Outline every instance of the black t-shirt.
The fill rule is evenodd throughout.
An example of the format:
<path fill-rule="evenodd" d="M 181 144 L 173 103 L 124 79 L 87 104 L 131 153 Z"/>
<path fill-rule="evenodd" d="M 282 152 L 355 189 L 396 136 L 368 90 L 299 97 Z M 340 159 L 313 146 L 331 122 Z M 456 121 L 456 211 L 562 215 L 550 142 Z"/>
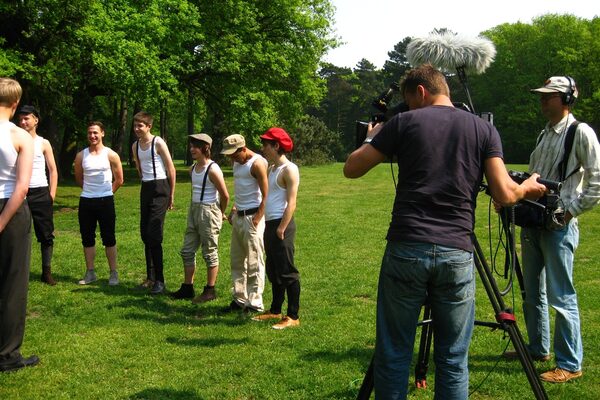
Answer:
<path fill-rule="evenodd" d="M 409 241 L 430 243 L 472 251 L 472 233 L 474 226 L 474 214 L 477 196 L 483 176 L 485 159 L 496 157 L 503 157 L 500 137 L 497 131 L 490 123 L 470 113 L 456 108 L 444 106 L 430 106 L 397 115 L 388 121 L 371 143 L 377 150 L 389 156 L 396 156 L 398 161 L 398 185 L 387 239 L 393 241 Z"/>

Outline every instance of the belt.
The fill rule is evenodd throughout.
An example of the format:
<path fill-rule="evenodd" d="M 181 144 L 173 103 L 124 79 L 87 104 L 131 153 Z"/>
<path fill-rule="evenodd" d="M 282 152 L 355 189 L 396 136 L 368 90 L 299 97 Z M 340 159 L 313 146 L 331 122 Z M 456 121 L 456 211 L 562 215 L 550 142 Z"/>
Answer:
<path fill-rule="evenodd" d="M 259 209 L 257 206 L 256 208 L 254 208 L 243 210 L 237 210 L 237 215 L 240 216 L 247 216 L 255 214 Z"/>

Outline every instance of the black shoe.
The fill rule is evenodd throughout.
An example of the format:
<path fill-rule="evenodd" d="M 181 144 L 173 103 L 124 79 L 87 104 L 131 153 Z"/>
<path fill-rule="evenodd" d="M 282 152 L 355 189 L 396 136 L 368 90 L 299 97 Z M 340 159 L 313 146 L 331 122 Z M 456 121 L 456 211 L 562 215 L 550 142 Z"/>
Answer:
<path fill-rule="evenodd" d="M 182 284 L 179 290 L 170 294 L 171 297 L 175 299 L 190 299 L 194 298 L 195 294 L 193 284 L 184 284 L 186 283 Z"/>
<path fill-rule="evenodd" d="M 0 372 L 10 372 L 18 370 L 27 367 L 32 367 L 39 364 L 40 360 L 35 354 L 27 358 L 22 358 L 12 363 L 6 364 L 0 364 Z"/>
<path fill-rule="evenodd" d="M 252 316 L 257 314 L 261 312 L 261 311 L 253 307 L 249 306 L 248 306 L 244 308 L 243 313 L 247 315 Z"/>
<path fill-rule="evenodd" d="M 164 282 L 156 281 L 153 286 L 150 292 L 150 294 L 155 295 L 164 294 L 166 289 L 165 286 Z"/>
<path fill-rule="evenodd" d="M 221 310 L 221 312 L 226 313 L 240 311 L 244 310 L 242 309 L 244 308 L 237 303 L 238 302 L 233 301 L 229 304 L 229 305 Z"/>

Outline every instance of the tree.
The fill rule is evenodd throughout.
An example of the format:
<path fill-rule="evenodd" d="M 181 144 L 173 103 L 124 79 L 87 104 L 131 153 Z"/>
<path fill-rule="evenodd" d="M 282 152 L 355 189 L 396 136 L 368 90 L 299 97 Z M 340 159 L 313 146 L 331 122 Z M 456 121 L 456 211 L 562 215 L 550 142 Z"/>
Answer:
<path fill-rule="evenodd" d="M 546 78 L 555 75 L 569 75 L 575 78 L 580 89 L 580 99 L 573 110 L 576 117 L 589 123 L 597 129 L 600 125 L 594 101 L 600 87 L 598 77 L 593 74 L 598 71 L 597 60 L 600 55 L 598 40 L 598 18 L 590 21 L 567 15 L 548 14 L 533 20 L 532 24 L 502 24 L 483 33 L 495 43 L 497 51 L 496 60 L 483 76 L 471 79 L 474 95 L 481 105 L 479 109 L 493 112 L 496 124 L 502 136 L 505 152 L 505 157 L 508 162 L 527 162 L 529 154 L 534 146 L 537 135 L 546 121 L 541 114 L 538 97 L 529 92 L 530 88 L 541 86 Z"/>

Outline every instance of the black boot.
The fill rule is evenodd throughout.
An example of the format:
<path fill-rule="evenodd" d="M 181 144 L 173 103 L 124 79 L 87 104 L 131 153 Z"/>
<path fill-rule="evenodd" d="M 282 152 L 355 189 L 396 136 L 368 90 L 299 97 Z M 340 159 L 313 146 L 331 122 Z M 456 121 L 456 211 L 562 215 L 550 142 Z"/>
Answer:
<path fill-rule="evenodd" d="M 56 285 L 56 281 L 53 278 L 51 274 L 51 267 L 49 266 L 45 266 L 43 267 L 42 268 L 41 281 L 48 284 L 52 286 Z"/>
<path fill-rule="evenodd" d="M 189 299 L 193 298 L 195 294 L 193 284 L 187 284 L 183 283 L 178 291 L 171 293 L 171 297 L 175 299 Z"/>

